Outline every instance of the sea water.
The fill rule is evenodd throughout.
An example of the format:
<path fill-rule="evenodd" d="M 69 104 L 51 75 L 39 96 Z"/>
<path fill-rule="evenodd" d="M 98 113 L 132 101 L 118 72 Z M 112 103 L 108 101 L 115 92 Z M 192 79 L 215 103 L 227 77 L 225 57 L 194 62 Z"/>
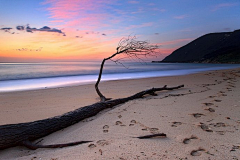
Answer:
<path fill-rule="evenodd" d="M 24 90 L 41 89 L 46 88 L 50 88 L 73 85 L 79 85 L 84 84 L 95 83 L 98 77 L 99 72 L 101 63 L 100 61 L 83 61 L 79 62 L 57 62 L 35 63 L 0 63 L 0 92 L 8 92 Z M 140 62 L 125 62 L 122 64 L 117 64 L 110 61 L 105 63 L 102 76 L 102 81 L 116 80 L 127 79 L 146 78 L 150 77 L 173 76 L 182 75 L 206 71 L 239 68 L 240 65 L 236 64 L 203 64 L 181 63 L 162 63 Z"/>

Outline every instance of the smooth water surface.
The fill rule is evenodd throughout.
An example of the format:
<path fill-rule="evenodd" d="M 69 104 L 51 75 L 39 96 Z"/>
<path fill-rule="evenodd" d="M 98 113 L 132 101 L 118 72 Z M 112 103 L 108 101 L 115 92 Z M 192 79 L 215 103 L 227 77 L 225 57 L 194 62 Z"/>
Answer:
<path fill-rule="evenodd" d="M 50 88 L 71 85 L 76 85 L 96 82 L 100 67 L 101 62 L 93 61 L 88 61 L 84 62 L 65 62 L 31 63 L 0 63 L 0 92 L 4 92 L 35 89 Z M 240 65 L 232 64 L 202 64 L 180 63 L 155 63 L 125 62 L 123 65 L 119 64 L 118 65 L 112 62 L 106 62 L 104 66 L 102 80 L 110 80 L 131 79 L 152 77 L 171 76 L 182 75 L 206 71 L 213 70 L 229 69 L 234 68 L 239 68 Z"/>

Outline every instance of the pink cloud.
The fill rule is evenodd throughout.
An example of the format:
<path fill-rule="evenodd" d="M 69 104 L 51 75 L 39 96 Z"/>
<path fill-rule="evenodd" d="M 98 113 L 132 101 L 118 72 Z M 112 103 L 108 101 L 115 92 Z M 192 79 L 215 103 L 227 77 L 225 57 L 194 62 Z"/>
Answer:
<path fill-rule="evenodd" d="M 49 22 L 53 23 L 61 23 L 65 21 L 62 20 L 54 20 Z"/>
<path fill-rule="evenodd" d="M 46 10 L 48 11 L 50 16 L 53 20 L 50 22 L 56 22 L 58 23 L 62 21 L 64 26 L 62 27 L 66 26 L 64 25 L 70 26 L 75 23 L 81 25 L 82 27 L 86 27 L 95 25 L 99 25 L 98 26 L 102 24 L 101 22 L 103 19 L 107 19 L 110 15 L 105 13 L 105 11 L 101 8 L 105 8 L 102 6 L 105 6 L 109 4 L 114 3 L 114 1 L 100 0 L 97 1 L 93 0 L 47 0 L 42 4 L 47 4 L 51 6 Z"/>
<path fill-rule="evenodd" d="M 135 17 L 130 14 L 133 13 L 142 13 L 144 9 L 139 7 L 135 11 L 129 10 L 120 9 L 112 6 L 115 5 L 121 5 L 120 1 L 114 0 L 84 0 L 45 0 L 44 5 L 48 5 L 47 11 L 49 12 L 49 17 L 51 20 L 52 26 L 60 28 L 68 28 L 68 27 L 77 29 L 86 30 L 86 29 L 90 30 L 101 31 L 106 28 L 114 28 L 116 24 L 121 24 L 122 21 L 126 21 L 126 19 L 129 21 Z M 149 23 L 145 23 L 137 25 L 131 25 L 127 27 L 120 25 L 116 27 L 119 29 L 130 29 L 146 27 L 152 26 L 154 24 L 151 22 Z M 127 3 L 131 3 L 135 4 L 139 2 L 136 0 L 131 0 Z"/>
<path fill-rule="evenodd" d="M 98 15 L 92 14 L 88 14 L 88 16 L 86 17 L 80 17 L 70 21 L 65 24 L 65 27 L 73 27 L 92 29 L 98 28 L 99 26 L 104 27 L 108 26 L 108 24 L 106 24 L 102 23 L 102 20 L 105 20 L 106 16 L 107 17 L 109 16 L 106 14 L 96 14 Z"/>
<path fill-rule="evenodd" d="M 219 4 L 213 7 L 212 11 L 216 11 L 220 9 L 230 7 L 236 6 L 240 3 L 222 3 L 220 4 Z"/>
<path fill-rule="evenodd" d="M 49 11 L 50 15 L 51 18 L 56 19 L 64 19 L 73 18 L 73 17 L 78 15 L 77 11 L 81 9 L 80 5 L 77 2 L 76 4 L 76 0 L 63 1 L 61 0 L 58 1 L 54 0 L 47 0 L 44 4 L 50 3 L 51 7 L 47 9 Z"/>

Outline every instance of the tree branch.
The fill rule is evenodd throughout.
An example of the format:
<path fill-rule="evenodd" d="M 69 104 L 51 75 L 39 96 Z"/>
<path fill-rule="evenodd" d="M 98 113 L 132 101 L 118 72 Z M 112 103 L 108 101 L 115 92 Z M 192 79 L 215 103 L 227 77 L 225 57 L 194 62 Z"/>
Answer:
<path fill-rule="evenodd" d="M 111 57 L 104 58 L 101 64 L 101 65 L 97 81 L 95 85 L 95 87 L 96 91 L 100 98 L 101 102 L 103 102 L 107 100 L 110 100 L 110 98 L 106 98 L 100 91 L 98 87 L 99 83 L 100 83 L 103 69 L 105 61 L 108 60 L 112 60 L 113 62 L 122 64 L 124 66 L 121 62 L 118 62 L 123 59 L 121 58 L 119 58 L 115 60 L 112 59 L 117 56 L 122 54 L 126 55 L 126 57 L 134 59 L 142 60 L 143 61 L 140 57 L 143 56 L 143 57 L 152 56 L 157 54 L 156 49 L 160 48 L 159 47 L 159 46 L 150 44 L 146 41 L 138 41 L 136 40 L 136 36 L 129 36 L 126 38 L 122 38 L 119 42 L 117 48 L 116 47 L 117 52 L 110 56 Z"/>

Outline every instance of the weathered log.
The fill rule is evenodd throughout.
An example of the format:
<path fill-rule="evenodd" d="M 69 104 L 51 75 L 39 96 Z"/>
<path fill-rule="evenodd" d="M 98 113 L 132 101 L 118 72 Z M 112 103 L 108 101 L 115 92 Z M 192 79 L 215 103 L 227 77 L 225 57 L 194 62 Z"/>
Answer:
<path fill-rule="evenodd" d="M 0 149 L 4 149 L 12 147 L 21 145 L 26 147 L 30 149 L 45 148 L 50 148 L 63 147 L 75 145 L 90 142 L 88 141 L 83 141 L 70 143 L 66 144 L 46 145 L 47 146 L 41 145 L 37 145 L 30 142 L 35 140 L 72 125 L 84 119 L 91 117 L 95 115 L 101 111 L 107 108 L 111 108 L 119 104 L 125 103 L 130 100 L 141 98 L 145 95 L 149 94 L 150 95 L 154 94 L 156 91 L 169 90 L 177 89 L 185 86 L 180 84 L 180 86 L 167 88 L 167 86 L 160 88 L 154 88 L 140 92 L 128 97 L 116 99 L 104 102 L 99 102 L 94 104 L 79 108 L 73 111 L 71 111 L 62 115 L 54 117 L 36 121 L 24 123 L 14 124 L 9 124 L 0 126 Z"/>

